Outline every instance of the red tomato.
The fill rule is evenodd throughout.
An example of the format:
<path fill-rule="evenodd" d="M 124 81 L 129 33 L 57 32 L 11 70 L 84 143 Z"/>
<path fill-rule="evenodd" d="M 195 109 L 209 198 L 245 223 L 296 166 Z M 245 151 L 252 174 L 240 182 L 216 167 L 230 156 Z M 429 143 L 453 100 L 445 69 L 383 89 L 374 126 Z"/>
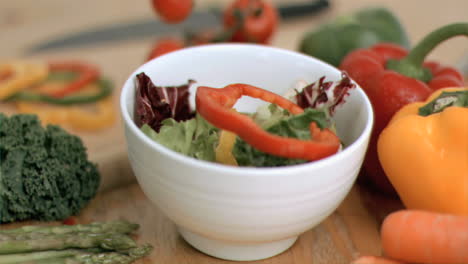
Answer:
<path fill-rule="evenodd" d="M 181 22 L 187 18 L 190 14 L 193 8 L 193 0 L 152 0 L 152 5 L 154 10 L 160 17 L 164 21 L 168 23 L 177 23 Z"/>
<path fill-rule="evenodd" d="M 148 56 L 147 61 L 148 61 L 155 58 L 167 53 L 178 50 L 184 48 L 184 44 L 181 40 L 174 38 L 166 38 L 157 41 L 152 48 Z"/>
<path fill-rule="evenodd" d="M 231 41 L 245 42 L 267 43 L 275 31 L 278 23 L 279 16 L 276 8 L 273 4 L 266 0 L 236 0 L 229 6 L 228 6 L 223 15 L 224 21 L 224 25 L 227 30 L 233 30 L 235 31 Z"/>

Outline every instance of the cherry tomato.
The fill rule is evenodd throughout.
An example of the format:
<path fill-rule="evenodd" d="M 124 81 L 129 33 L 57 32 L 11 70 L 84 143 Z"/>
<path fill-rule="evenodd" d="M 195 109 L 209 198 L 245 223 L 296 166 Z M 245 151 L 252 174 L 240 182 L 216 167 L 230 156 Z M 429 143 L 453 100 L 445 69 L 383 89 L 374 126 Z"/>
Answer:
<path fill-rule="evenodd" d="M 279 16 L 276 7 L 271 3 L 266 0 L 236 0 L 229 6 L 228 6 L 223 15 L 224 23 L 224 27 L 228 30 L 234 30 L 234 33 L 231 41 L 244 42 L 267 43 L 275 31 L 278 23 Z"/>
<path fill-rule="evenodd" d="M 174 38 L 165 38 L 157 41 L 152 48 L 148 56 L 147 61 L 148 61 L 155 58 L 167 53 L 178 50 L 184 48 L 184 44 L 181 40 Z"/>
<path fill-rule="evenodd" d="M 153 9 L 160 17 L 164 21 L 168 23 L 177 23 L 181 22 L 187 18 L 190 14 L 193 8 L 193 0 L 153 0 L 151 1 Z"/>

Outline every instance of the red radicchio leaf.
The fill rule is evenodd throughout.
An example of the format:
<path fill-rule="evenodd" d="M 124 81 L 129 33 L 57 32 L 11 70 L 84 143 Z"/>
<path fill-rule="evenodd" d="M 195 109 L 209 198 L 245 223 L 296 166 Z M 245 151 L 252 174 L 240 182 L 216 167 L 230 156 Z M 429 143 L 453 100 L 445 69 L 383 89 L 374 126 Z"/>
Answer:
<path fill-rule="evenodd" d="M 144 73 L 139 73 L 136 77 L 136 89 L 134 113 L 135 122 L 138 127 L 147 124 L 157 132 L 159 132 L 162 121 L 168 118 L 172 118 L 179 122 L 193 118 L 195 113 L 191 110 L 189 102 L 189 87 L 194 81 L 191 80 L 186 84 L 179 86 L 169 86 L 163 87 L 155 86 L 149 77 Z"/>
<path fill-rule="evenodd" d="M 328 107 L 329 113 L 331 115 L 333 115 L 337 106 L 344 103 L 346 98 L 349 94 L 349 90 L 355 88 L 355 84 L 351 82 L 351 80 L 348 75 L 344 72 L 342 72 L 342 78 L 336 85 L 331 81 L 325 82 L 325 76 L 320 78 L 318 81 L 308 85 L 300 92 L 296 91 L 297 92 L 296 96 L 297 104 L 302 108 L 319 108 Z"/>

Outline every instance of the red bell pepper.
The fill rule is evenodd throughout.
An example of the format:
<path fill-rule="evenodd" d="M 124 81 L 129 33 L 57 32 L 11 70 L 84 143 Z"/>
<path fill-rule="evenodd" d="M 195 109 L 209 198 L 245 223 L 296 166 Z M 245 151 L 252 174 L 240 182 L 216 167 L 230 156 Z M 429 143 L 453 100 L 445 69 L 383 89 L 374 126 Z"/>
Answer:
<path fill-rule="evenodd" d="M 98 80 L 100 73 L 98 68 L 92 65 L 76 61 L 66 61 L 64 62 L 50 62 L 49 67 L 50 71 L 70 71 L 78 73 L 79 77 L 75 80 L 68 84 L 62 89 L 51 94 L 52 96 L 57 97 L 63 97 L 71 94 L 81 89 L 87 85 L 97 80 Z"/>
<path fill-rule="evenodd" d="M 327 129 L 321 130 L 314 121 L 310 124 L 311 140 L 302 140 L 274 135 L 269 133 L 256 124 L 251 118 L 246 115 L 232 111 L 232 108 L 239 98 L 244 95 L 261 99 L 268 102 L 273 103 L 289 111 L 293 114 L 298 114 L 303 112 L 302 108 L 290 101 L 276 94 L 257 87 L 245 84 L 232 84 L 220 89 L 201 86 L 197 88 L 196 101 L 197 113 L 199 114 L 209 122 L 220 129 L 230 131 L 236 134 L 253 147 L 266 153 L 282 157 L 302 159 L 311 161 L 327 157 L 337 152 L 340 145 L 340 140 L 331 130 Z"/>
<path fill-rule="evenodd" d="M 424 61 L 429 52 L 446 39 L 461 35 L 468 35 L 468 23 L 459 23 L 445 26 L 429 34 L 409 52 L 405 49 L 394 44 L 384 43 L 378 44 L 366 49 L 355 50 L 346 56 L 339 67 L 344 71 L 361 86 L 368 96 L 374 107 L 375 125 L 363 167 L 365 172 L 364 177 L 381 190 L 388 193 L 395 194 L 394 189 L 386 177 L 378 159 L 376 146 L 378 136 L 388 123 L 397 110 L 409 103 L 423 101 L 435 90 L 446 87 L 454 87 L 463 86 L 464 82 L 463 76 L 454 68 L 443 66 L 435 62 L 428 62 Z"/>

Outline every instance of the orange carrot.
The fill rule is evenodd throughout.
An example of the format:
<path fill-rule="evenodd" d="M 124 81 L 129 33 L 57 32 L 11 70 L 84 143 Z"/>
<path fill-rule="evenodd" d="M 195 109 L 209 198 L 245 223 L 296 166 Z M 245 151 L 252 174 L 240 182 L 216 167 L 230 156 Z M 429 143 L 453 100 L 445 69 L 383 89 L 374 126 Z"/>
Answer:
<path fill-rule="evenodd" d="M 372 256 L 362 256 L 352 262 L 350 263 L 353 264 L 405 264 L 402 262 L 398 261 L 382 257 Z"/>
<path fill-rule="evenodd" d="M 418 210 L 402 210 L 393 213 L 386 217 L 382 225 L 381 232 L 382 245 L 385 255 L 391 258 L 407 262 L 433 264 L 468 264 L 468 217 L 437 213 Z"/>

